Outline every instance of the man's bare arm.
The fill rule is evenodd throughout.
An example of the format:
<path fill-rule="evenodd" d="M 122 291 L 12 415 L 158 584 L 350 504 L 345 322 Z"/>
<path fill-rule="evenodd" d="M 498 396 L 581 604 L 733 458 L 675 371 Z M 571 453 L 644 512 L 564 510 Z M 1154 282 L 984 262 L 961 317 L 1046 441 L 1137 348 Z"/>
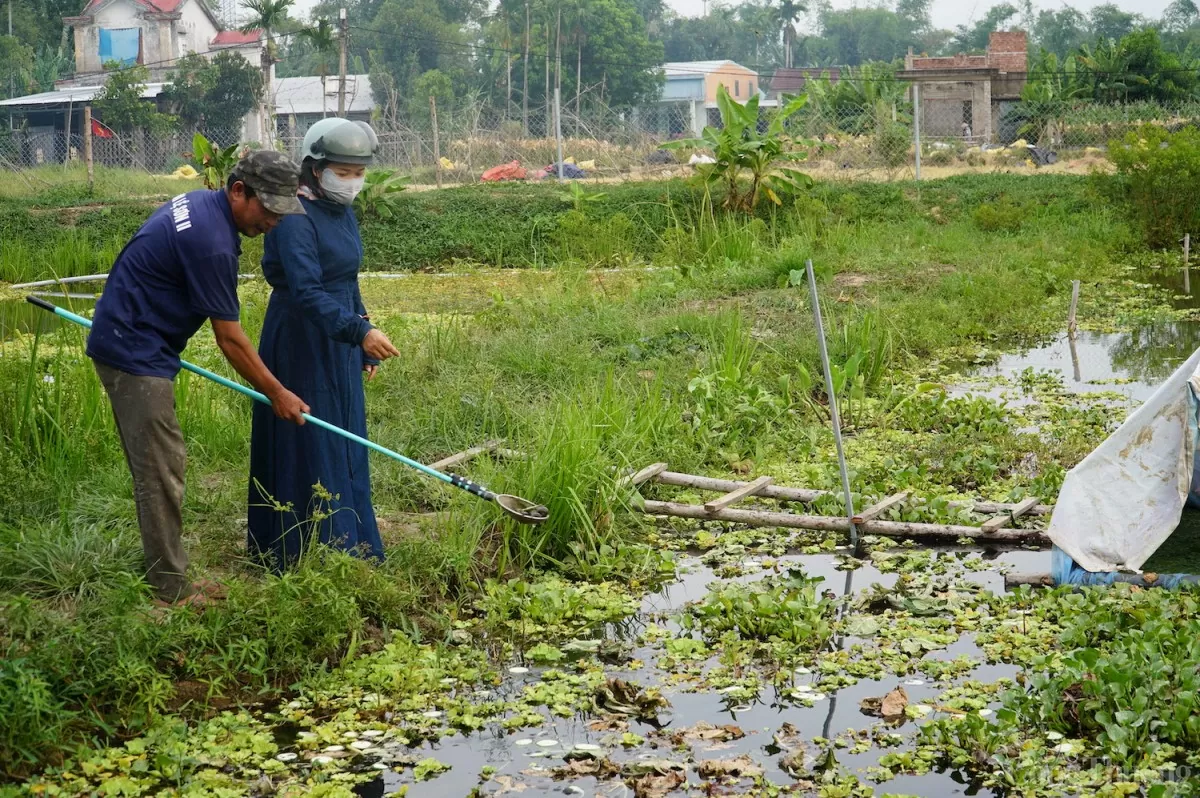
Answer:
<path fill-rule="evenodd" d="M 225 321 L 213 319 L 211 323 L 218 346 L 233 368 L 255 388 L 267 396 L 276 415 L 280 418 L 299 424 L 305 423 L 302 415 L 311 409 L 300 398 L 283 386 L 262 361 L 238 321 Z"/>

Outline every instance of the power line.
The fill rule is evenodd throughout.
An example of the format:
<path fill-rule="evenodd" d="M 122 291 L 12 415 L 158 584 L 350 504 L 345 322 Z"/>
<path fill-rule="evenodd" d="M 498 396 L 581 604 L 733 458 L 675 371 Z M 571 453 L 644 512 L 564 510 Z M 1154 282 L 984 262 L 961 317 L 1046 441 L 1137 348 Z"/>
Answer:
<path fill-rule="evenodd" d="M 448 48 L 518 56 L 523 56 L 523 51 L 469 42 L 465 43 L 431 37 L 391 32 L 360 26 L 350 26 L 353 29 L 396 40 L 426 42 L 442 45 Z M 1105 71 L 1086 68 L 1077 74 L 1082 78 L 1099 77 L 1149 77 L 1176 74 L 1188 74 L 1200 77 L 1200 65 L 1194 68 L 1175 68 L 1142 72 L 1132 71 Z M 892 76 L 861 77 L 843 73 L 856 67 L 798 67 L 793 69 L 806 72 L 840 72 L 835 82 L 892 83 L 910 85 L 913 81 Z M 657 69 L 665 69 L 667 65 L 661 63 L 647 64 L 635 64 L 584 58 L 583 63 L 592 66 L 616 67 L 649 71 Z M 702 75 L 716 74 L 742 76 L 742 72 L 730 69 L 691 69 L 672 65 L 667 71 L 675 73 Z M 785 69 L 775 65 L 755 64 L 736 64 L 761 75 Z M 1027 79 L 1065 76 L 1065 71 L 1028 70 L 1023 73 Z M 542 52 L 536 48 L 531 48 L 530 56 L 541 59 L 548 59 L 552 57 L 548 52 Z M 820 75 L 809 75 L 808 80 L 820 79 Z"/>

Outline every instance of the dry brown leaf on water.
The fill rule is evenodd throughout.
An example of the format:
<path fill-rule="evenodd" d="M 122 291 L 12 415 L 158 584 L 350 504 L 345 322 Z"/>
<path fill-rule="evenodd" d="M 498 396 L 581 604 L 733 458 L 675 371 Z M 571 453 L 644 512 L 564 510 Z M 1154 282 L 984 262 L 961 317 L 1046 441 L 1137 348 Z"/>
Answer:
<path fill-rule="evenodd" d="M 693 726 L 677 730 L 670 735 L 671 742 L 676 746 L 694 742 L 724 742 L 743 738 L 745 734 L 741 728 L 732 724 L 716 726 L 705 721 L 700 721 Z"/>
<path fill-rule="evenodd" d="M 903 718 L 905 714 L 905 710 L 909 702 L 907 694 L 903 687 L 897 687 L 883 698 L 881 710 L 883 718 L 888 719 Z"/>
<path fill-rule="evenodd" d="M 601 780 L 611 778 L 622 771 L 608 756 L 602 758 L 575 759 L 554 770 L 555 778 L 569 778 L 594 777 Z"/>
<path fill-rule="evenodd" d="M 594 695 L 594 704 L 598 712 L 635 717 L 642 719 L 655 719 L 660 711 L 671 706 L 656 688 L 643 689 L 635 683 L 613 678 L 596 688 Z"/>
<path fill-rule="evenodd" d="M 635 798 L 662 798 L 686 783 L 686 774 L 682 771 L 673 771 L 663 775 L 651 773 L 633 780 L 631 784 Z"/>
<path fill-rule="evenodd" d="M 624 732 L 629 730 L 629 722 L 623 718 L 616 716 L 609 716 L 593 720 L 588 723 L 588 728 L 593 731 L 602 732 Z"/>
<path fill-rule="evenodd" d="M 747 778 L 751 779 L 761 777 L 764 773 L 764 769 L 748 756 L 744 754 L 736 758 L 728 760 L 704 760 L 698 763 L 697 771 L 701 778 L 707 779 L 724 778 Z"/>
<path fill-rule="evenodd" d="M 499 790 L 489 793 L 492 795 L 499 795 L 512 794 L 522 792 L 527 789 L 527 785 L 517 780 L 511 775 L 499 774 L 491 777 L 491 781 L 501 786 Z"/>
<path fill-rule="evenodd" d="M 864 713 L 881 717 L 888 721 L 895 721 L 905 719 L 905 710 L 909 702 L 907 694 L 903 687 L 898 687 L 882 697 L 864 698 L 860 703 L 860 708 Z"/>

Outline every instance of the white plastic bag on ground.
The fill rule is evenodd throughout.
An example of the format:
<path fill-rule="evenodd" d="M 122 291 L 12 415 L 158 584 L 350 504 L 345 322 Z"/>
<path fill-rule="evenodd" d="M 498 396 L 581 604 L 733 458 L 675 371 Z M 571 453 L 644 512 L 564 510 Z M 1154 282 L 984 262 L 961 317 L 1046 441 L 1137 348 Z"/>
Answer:
<path fill-rule="evenodd" d="M 1112 435 L 1068 473 L 1055 505 L 1048 532 L 1050 539 L 1084 569 L 1091 571 L 1138 570 L 1174 531 L 1192 489 L 1197 443 L 1196 393 L 1200 393 L 1200 353 L 1199 349 L 1140 407 Z"/>

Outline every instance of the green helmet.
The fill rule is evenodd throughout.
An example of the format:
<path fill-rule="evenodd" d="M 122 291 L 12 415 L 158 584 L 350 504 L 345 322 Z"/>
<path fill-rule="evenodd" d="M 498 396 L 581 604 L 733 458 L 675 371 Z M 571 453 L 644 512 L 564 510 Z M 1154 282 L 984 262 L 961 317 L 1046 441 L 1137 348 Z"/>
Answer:
<path fill-rule="evenodd" d="M 340 118 L 327 118 L 317 122 L 308 129 L 302 144 L 301 159 L 312 158 L 316 160 L 326 160 L 338 163 L 367 165 L 371 163 L 378 144 L 378 138 L 368 123 Z"/>

